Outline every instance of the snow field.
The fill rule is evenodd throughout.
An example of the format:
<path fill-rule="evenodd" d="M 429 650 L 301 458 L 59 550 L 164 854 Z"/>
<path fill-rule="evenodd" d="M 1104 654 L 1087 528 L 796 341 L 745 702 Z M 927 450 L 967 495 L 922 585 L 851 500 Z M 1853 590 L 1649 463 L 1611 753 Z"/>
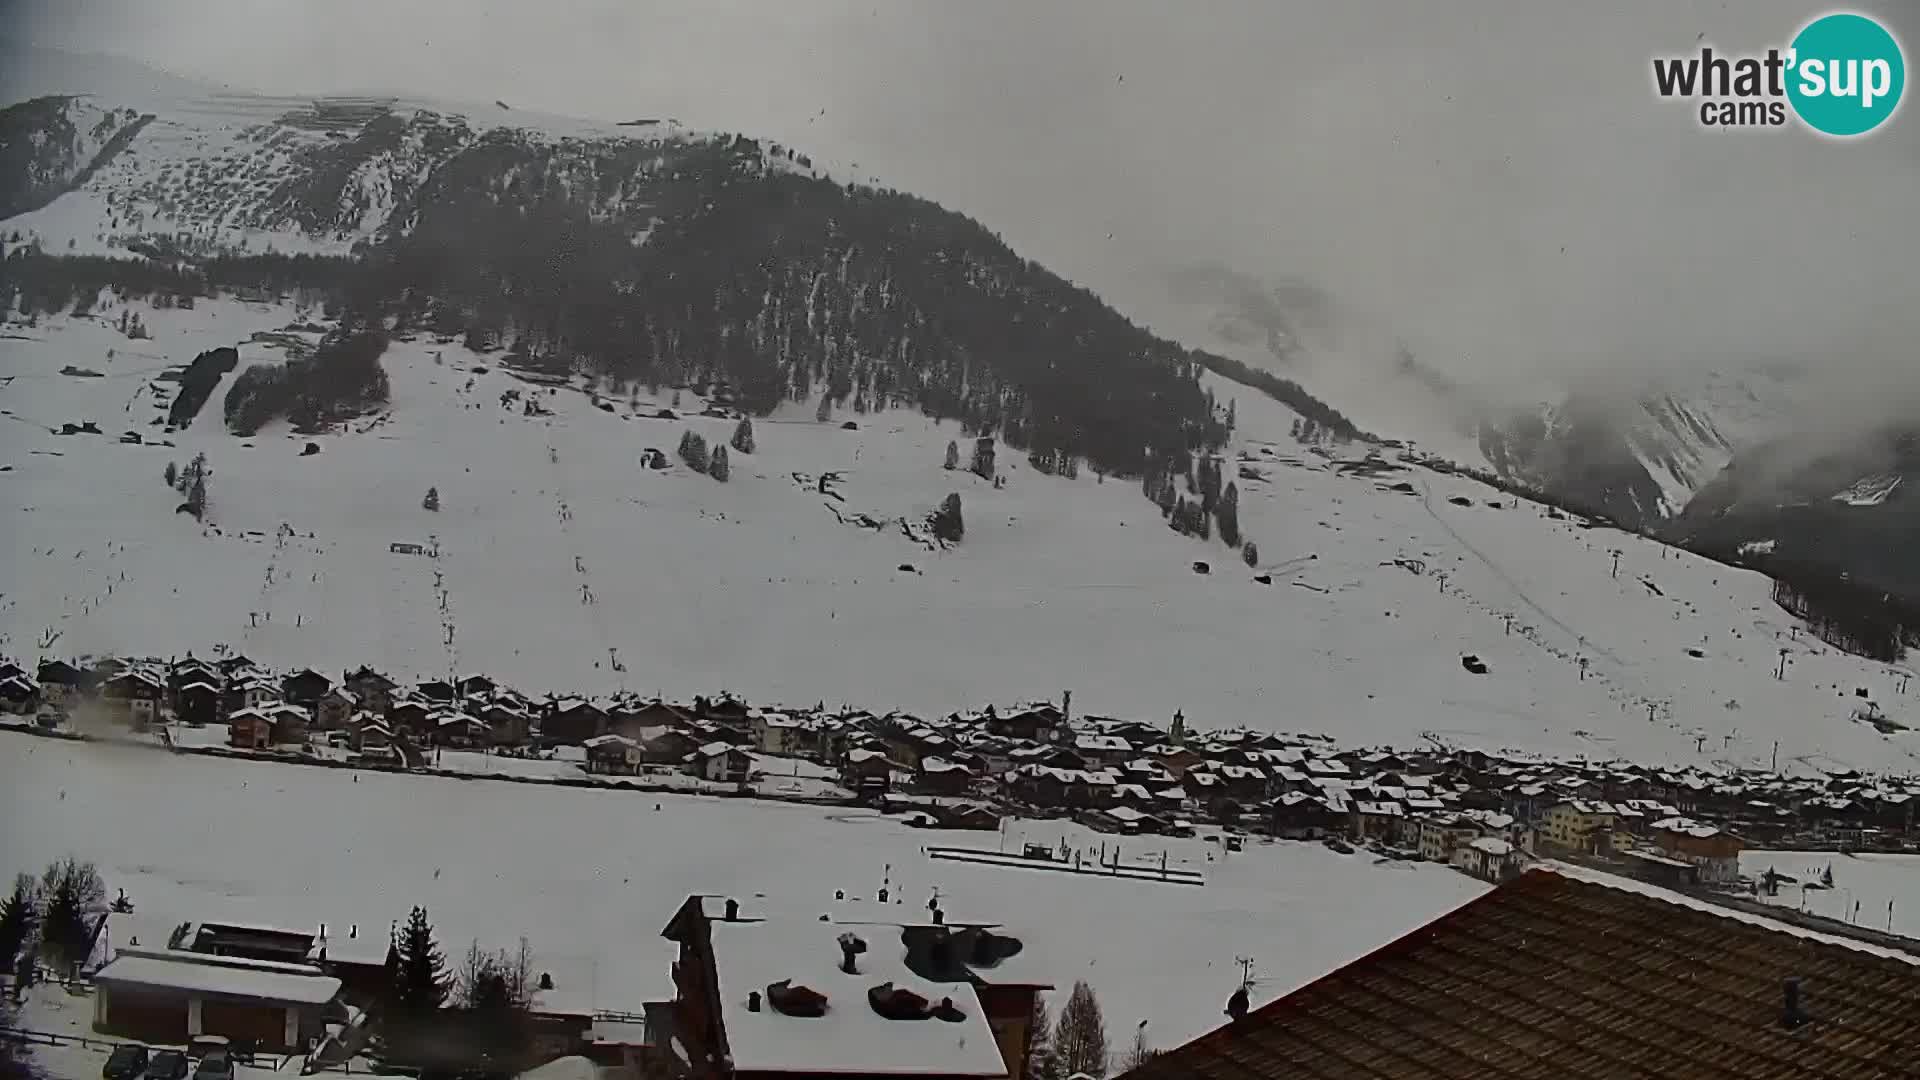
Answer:
<path fill-rule="evenodd" d="M 641 1002 L 669 997 L 672 948 L 658 933 L 688 893 L 738 897 L 744 909 L 811 921 L 828 912 L 838 921 L 922 919 L 935 890 L 950 921 L 999 921 L 1026 943 L 1019 972 L 1066 988 L 1083 977 L 1100 993 L 1117 1043 L 1143 1018 L 1155 1046 L 1172 1046 L 1216 1025 L 1239 976 L 1235 956 L 1255 957 L 1256 1002 L 1281 994 L 1480 894 L 1486 886 L 1444 868 L 1336 855 L 1314 844 L 1260 844 L 1208 861 L 1219 846 L 1202 839 L 1120 838 L 1124 859 L 1202 871 L 1206 887 L 1108 880 L 934 861 L 921 852 L 929 844 L 1000 847 L 1000 834 L 922 831 L 868 812 L 745 800 L 610 793 L 289 766 L 171 754 L 127 745 L 64 742 L 0 733 L 0 778 L 9 808 L 0 835 L 8 870 L 35 868 L 68 852 L 98 862 L 110 893 L 123 887 L 141 912 L 172 918 L 227 919 L 378 934 L 416 903 L 427 905 L 443 948 L 457 955 L 470 940 L 508 946 L 525 934 L 566 999 L 599 1009 L 637 1011 Z M 1027 841 L 1094 850 L 1117 841 L 1062 822 L 1011 822 L 1003 840 L 1011 852 Z M 884 882 L 894 903 L 874 902 Z"/>

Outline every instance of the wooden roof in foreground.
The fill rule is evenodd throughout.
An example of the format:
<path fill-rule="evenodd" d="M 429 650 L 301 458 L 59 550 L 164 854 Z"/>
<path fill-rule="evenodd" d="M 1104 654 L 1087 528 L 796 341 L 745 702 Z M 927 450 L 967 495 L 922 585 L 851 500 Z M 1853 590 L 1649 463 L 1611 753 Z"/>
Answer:
<path fill-rule="evenodd" d="M 1625 1077 L 1728 1080 L 1920 1078 L 1920 958 L 1713 907 L 1634 883 L 1569 868 L 1533 870 L 1396 941 L 1127 1074 L 1126 1080 L 1301 1080 L 1309 1078 L 1612 1080 Z M 1798 976 L 1807 1024 L 1784 1025 L 1784 983 Z"/>

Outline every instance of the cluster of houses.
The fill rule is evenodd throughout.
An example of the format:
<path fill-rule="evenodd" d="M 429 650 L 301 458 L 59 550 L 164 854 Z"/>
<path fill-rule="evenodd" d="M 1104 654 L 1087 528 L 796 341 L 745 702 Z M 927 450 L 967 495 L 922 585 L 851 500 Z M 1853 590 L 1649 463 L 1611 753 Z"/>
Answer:
<path fill-rule="evenodd" d="M 480 673 L 404 685 L 367 666 L 332 678 L 311 669 L 276 675 L 241 655 L 166 661 L 42 661 L 35 673 L 0 661 L 0 708 L 43 720 L 80 707 L 137 729 L 161 723 L 225 727 L 231 746 L 254 750 L 330 744 L 361 763 L 416 766 L 437 748 L 569 756 L 589 772 L 616 776 L 673 770 L 721 783 L 746 783 L 756 754 L 806 758 L 832 771 L 856 798 L 879 804 L 918 801 L 939 826 L 994 828 L 1002 810 L 1075 817 L 1096 828 L 1119 833 L 1179 833 L 1198 820 L 1262 829 L 1276 836 L 1369 844 L 1446 862 L 1494 880 L 1512 874 L 1532 852 L 1641 860 L 1650 876 L 1731 882 L 1743 845 L 1900 849 L 1913 839 L 1920 783 L 1840 771 L 1818 776 L 1549 760 L 1521 754 L 1435 747 L 1416 751 L 1340 748 L 1327 739 L 1250 731 L 1194 732 L 1177 712 L 1168 725 L 1070 714 L 1071 698 L 924 718 L 901 712 L 757 708 L 731 696 L 674 703 L 629 694 L 600 699 L 525 695 Z"/>

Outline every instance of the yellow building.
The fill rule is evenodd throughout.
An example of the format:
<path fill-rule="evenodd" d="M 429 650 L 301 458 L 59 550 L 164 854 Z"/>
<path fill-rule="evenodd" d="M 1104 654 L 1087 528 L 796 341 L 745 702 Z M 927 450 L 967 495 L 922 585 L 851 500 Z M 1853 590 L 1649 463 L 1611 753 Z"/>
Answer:
<path fill-rule="evenodd" d="M 1597 842 L 1609 842 L 1615 825 L 1616 811 L 1612 804 L 1582 800 L 1562 800 L 1549 807 L 1541 820 L 1538 831 L 1542 839 L 1561 848 L 1582 851 L 1594 851 Z M 1595 834 L 1603 834 L 1606 840 L 1598 841 Z"/>

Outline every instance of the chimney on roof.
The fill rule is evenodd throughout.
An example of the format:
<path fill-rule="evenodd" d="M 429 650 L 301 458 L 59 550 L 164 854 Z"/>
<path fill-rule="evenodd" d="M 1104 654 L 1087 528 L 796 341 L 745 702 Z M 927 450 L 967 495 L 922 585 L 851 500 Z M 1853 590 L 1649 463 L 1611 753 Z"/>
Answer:
<path fill-rule="evenodd" d="M 1802 1002 L 1802 979 L 1797 976 L 1786 978 L 1783 982 L 1783 1008 L 1781 1018 L 1781 1025 L 1789 1029 L 1795 1029 L 1808 1023 L 1811 1019 Z"/>
<path fill-rule="evenodd" d="M 937 906 L 931 910 L 933 924 L 937 926 L 944 924 L 944 912 Z"/>
<path fill-rule="evenodd" d="M 856 957 L 867 949 L 866 943 L 856 935 L 850 932 L 839 935 L 838 942 L 842 952 L 842 961 L 840 970 L 848 974 L 859 974 Z"/>
<path fill-rule="evenodd" d="M 725 921 L 731 922 L 739 920 L 739 905 L 736 899 L 729 898 L 725 901 L 724 916 Z"/>
<path fill-rule="evenodd" d="M 353 924 L 350 924 L 350 928 L 349 939 L 357 939 L 357 923 Z"/>
<path fill-rule="evenodd" d="M 748 996 L 747 1006 L 748 1012 L 757 1012 L 761 1011 L 761 993 L 758 991 L 751 991 Z"/>

